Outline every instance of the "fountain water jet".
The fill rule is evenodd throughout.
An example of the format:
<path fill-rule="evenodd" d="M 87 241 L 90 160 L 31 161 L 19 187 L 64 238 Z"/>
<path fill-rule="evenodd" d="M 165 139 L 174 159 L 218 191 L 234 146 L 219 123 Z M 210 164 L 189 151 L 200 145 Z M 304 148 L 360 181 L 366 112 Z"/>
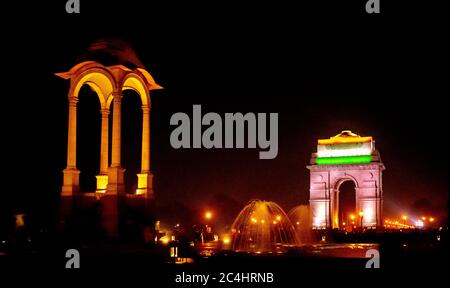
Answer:
<path fill-rule="evenodd" d="M 299 245 L 299 242 L 295 230 L 289 218 L 280 206 L 273 202 L 260 200 L 251 200 L 239 213 L 231 227 L 232 239 L 231 249 L 235 251 L 253 252 L 258 253 L 283 251 L 283 247 Z"/>
<path fill-rule="evenodd" d="M 307 244 L 315 242 L 310 219 L 310 210 L 309 205 L 298 205 L 290 210 L 288 213 L 289 218 L 293 224 L 299 240 L 301 244 Z"/>

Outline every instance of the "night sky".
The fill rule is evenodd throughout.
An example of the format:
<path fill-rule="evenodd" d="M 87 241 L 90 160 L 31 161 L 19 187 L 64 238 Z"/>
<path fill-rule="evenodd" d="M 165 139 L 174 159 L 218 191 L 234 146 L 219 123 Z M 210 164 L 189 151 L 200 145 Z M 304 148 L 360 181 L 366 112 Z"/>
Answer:
<path fill-rule="evenodd" d="M 0 191 L 0 210 L 3 215 L 20 212 L 31 213 L 48 220 L 55 209 L 66 163 L 68 82 L 53 75 L 69 70 L 92 42 L 102 37 L 118 37 L 130 43 L 148 70 L 164 89 L 152 92 L 151 137 L 151 165 L 155 178 L 155 195 L 158 206 L 173 209 L 214 207 L 214 203 L 229 203 L 231 214 L 253 198 L 272 200 L 278 203 L 287 211 L 294 206 L 308 203 L 309 175 L 306 166 L 319 138 L 327 138 L 347 129 L 364 136 L 373 136 L 387 170 L 384 174 L 385 211 L 389 216 L 421 210 L 442 218 L 447 216 L 448 182 L 447 106 L 439 89 L 442 61 L 440 57 L 439 18 L 423 20 L 415 14 L 419 8 L 401 5 L 395 7 L 383 0 L 383 15 L 366 15 L 363 1 L 334 1 L 294 6 L 245 6 L 232 4 L 146 5 L 136 0 L 122 1 L 116 5 L 104 0 L 97 5 L 81 0 L 81 15 L 66 15 L 63 3 L 46 3 L 39 1 L 6 9 L 15 19 L 3 24 L 2 40 L 3 70 L 2 85 L 3 179 Z M 279 153 L 275 160 L 258 160 L 258 149 L 173 149 L 168 139 L 173 128 L 169 124 L 170 115 L 177 112 L 192 113 L 193 104 L 201 104 L 203 112 L 255 112 L 279 112 Z M 90 186 L 99 164 L 100 116 L 94 94 L 83 88 L 80 100 L 79 129 L 78 163 L 86 167 L 84 185 Z M 132 92 L 123 109 L 124 160 L 127 170 L 136 173 L 138 169 L 140 134 L 140 110 Z M 424 7 L 420 14 L 430 16 Z"/>

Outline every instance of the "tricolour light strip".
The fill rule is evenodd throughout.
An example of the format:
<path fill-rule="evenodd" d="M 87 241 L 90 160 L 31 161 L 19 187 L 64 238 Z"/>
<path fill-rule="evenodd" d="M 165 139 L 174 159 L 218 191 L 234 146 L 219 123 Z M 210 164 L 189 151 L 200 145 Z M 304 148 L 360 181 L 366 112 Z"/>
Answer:
<path fill-rule="evenodd" d="M 351 143 L 331 145 L 317 145 L 317 157 L 338 157 L 349 156 L 372 155 L 372 142 L 367 142 L 363 143 Z"/>
<path fill-rule="evenodd" d="M 319 139 L 318 142 L 319 145 L 332 145 L 336 144 L 353 143 L 360 143 L 371 142 L 372 140 L 372 136 L 362 137 L 347 130 L 348 131 L 343 131 L 339 134 L 335 136 L 328 139 Z"/>
<path fill-rule="evenodd" d="M 361 156 L 356 156 L 336 157 L 326 157 L 320 158 L 320 157 L 316 159 L 316 163 L 319 165 L 325 165 L 346 164 L 354 164 L 365 163 L 369 163 L 373 160 L 371 155 L 363 155 Z"/>
<path fill-rule="evenodd" d="M 318 151 L 317 153 L 318 157 L 338 157 L 353 156 L 357 156 L 370 155 L 371 153 L 371 149 L 363 148 L 354 148 L 356 149 L 336 150 L 332 150 Z"/>
<path fill-rule="evenodd" d="M 344 144 L 342 143 L 359 143 L 368 142 L 372 141 L 372 137 L 368 136 L 369 137 L 333 137 L 329 139 L 320 139 L 318 140 L 318 144 L 323 145 Z"/>

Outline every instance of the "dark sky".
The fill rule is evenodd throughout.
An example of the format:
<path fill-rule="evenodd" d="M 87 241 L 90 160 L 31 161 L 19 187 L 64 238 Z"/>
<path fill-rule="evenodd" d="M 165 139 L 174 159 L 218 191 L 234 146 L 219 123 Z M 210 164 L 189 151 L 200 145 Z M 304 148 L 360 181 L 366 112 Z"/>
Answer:
<path fill-rule="evenodd" d="M 156 199 L 161 204 L 175 202 L 194 207 L 203 207 L 214 199 L 244 204 L 253 197 L 276 201 L 286 210 L 308 201 L 309 177 L 306 166 L 318 138 L 330 137 L 347 128 L 364 136 L 373 135 L 387 169 L 384 174 L 385 211 L 397 214 L 408 212 L 415 206 L 430 210 L 437 214 L 447 214 L 448 191 L 447 108 L 438 85 L 442 84 L 439 29 L 441 20 L 426 7 L 407 5 L 391 6 L 383 0 L 382 15 L 366 15 L 363 1 L 332 1 L 326 2 L 310 1 L 294 6 L 271 5 L 199 4 L 179 5 L 174 3 L 163 5 L 132 0 L 112 4 L 108 1 L 100 1 L 97 5 L 81 0 L 81 15 L 66 15 L 63 3 L 46 3 L 39 1 L 5 9 L 15 17 L 3 24 L 2 41 L 3 68 L 2 117 L 4 162 L 0 203 L 0 209 L 6 213 L 24 211 L 45 215 L 54 209 L 62 181 L 62 170 L 66 165 L 67 101 L 68 82 L 54 76 L 55 72 L 68 71 L 93 40 L 104 37 L 119 37 L 129 42 L 158 83 L 166 89 L 152 93 L 152 169 L 155 176 Z M 193 104 L 201 104 L 204 112 L 279 112 L 279 154 L 275 160 L 258 160 L 258 150 L 173 150 L 170 145 L 170 116 L 176 112 L 191 113 Z M 96 152 L 100 135 L 93 132 L 99 124 L 93 95 L 86 88 L 79 100 L 94 104 L 79 116 L 81 127 L 87 127 L 84 138 L 99 137 L 94 141 L 84 140 L 83 149 L 78 148 L 79 163 L 98 163 Z M 133 129 L 138 130 L 138 106 L 130 100 L 124 114 L 129 128 L 125 147 L 133 147 Z M 134 147 L 123 156 L 132 158 Z M 130 172 L 137 167 L 126 167 Z"/>

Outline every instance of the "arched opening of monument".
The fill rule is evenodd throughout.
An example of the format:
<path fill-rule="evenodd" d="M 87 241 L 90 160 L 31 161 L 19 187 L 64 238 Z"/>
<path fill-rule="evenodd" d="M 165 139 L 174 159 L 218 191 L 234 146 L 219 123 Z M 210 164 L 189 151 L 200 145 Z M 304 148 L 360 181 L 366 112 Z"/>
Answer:
<path fill-rule="evenodd" d="M 99 172 L 100 154 L 100 141 L 101 121 L 100 104 L 98 95 L 86 84 L 81 87 L 78 97 L 79 98 L 77 113 L 79 120 L 77 124 L 77 166 L 80 171 L 80 191 L 85 192 L 96 192 L 96 176 Z"/>
<path fill-rule="evenodd" d="M 141 172 L 141 162 L 142 140 L 142 104 L 141 99 L 138 93 L 129 89 L 123 91 L 122 108 L 122 152 L 122 162 L 123 166 L 126 170 L 125 175 L 125 188 L 127 193 L 134 194 L 136 193 L 137 185 L 137 174 Z"/>
<path fill-rule="evenodd" d="M 348 226 L 360 226 L 360 223 L 358 221 L 358 211 L 356 211 L 356 192 L 355 187 L 356 187 L 354 182 L 350 180 L 346 180 L 339 185 L 338 190 L 339 188 L 338 197 L 338 222 L 340 229 L 344 228 Z"/>

